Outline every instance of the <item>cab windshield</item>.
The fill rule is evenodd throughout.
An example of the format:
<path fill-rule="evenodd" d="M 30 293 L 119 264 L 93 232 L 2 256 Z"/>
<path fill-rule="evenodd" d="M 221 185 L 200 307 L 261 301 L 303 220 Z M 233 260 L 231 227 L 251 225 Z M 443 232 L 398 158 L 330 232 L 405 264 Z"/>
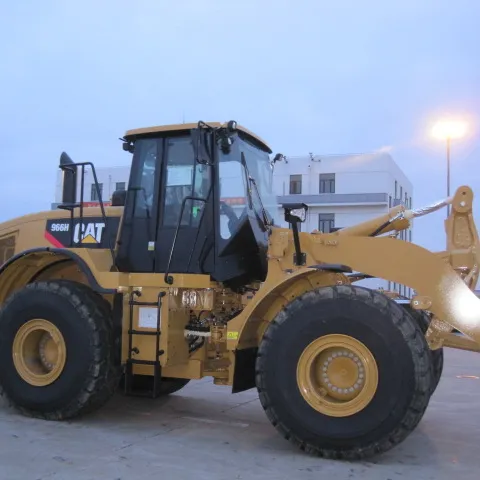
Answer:
<path fill-rule="evenodd" d="M 232 213 L 238 218 L 246 214 L 251 201 L 251 207 L 262 221 L 267 220 L 271 224 L 280 225 L 280 218 L 277 197 L 273 192 L 273 174 L 269 154 L 245 138 L 236 136 L 229 153 L 224 153 L 219 149 L 220 210 L 221 232 L 222 238 L 226 239 L 233 235 L 232 226 L 235 222 Z M 245 166 L 242 162 L 242 154 L 245 161 Z M 265 219 L 264 209 L 267 218 Z"/>

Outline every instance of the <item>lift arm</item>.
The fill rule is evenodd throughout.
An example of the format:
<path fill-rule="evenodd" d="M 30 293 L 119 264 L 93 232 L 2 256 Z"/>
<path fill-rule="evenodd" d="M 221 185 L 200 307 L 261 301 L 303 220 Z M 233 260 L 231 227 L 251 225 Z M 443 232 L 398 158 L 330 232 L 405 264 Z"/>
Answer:
<path fill-rule="evenodd" d="M 480 346 L 480 300 L 473 291 L 478 280 L 480 257 L 479 239 L 472 215 L 473 193 L 469 187 L 464 186 L 459 188 L 453 197 L 427 208 L 418 210 L 405 210 L 404 206 L 393 209 L 386 215 L 331 234 L 313 233 L 300 233 L 302 251 L 307 254 L 307 265 L 318 263 L 334 263 L 348 265 L 352 270 L 408 286 L 417 291 L 411 302 L 413 308 L 427 310 L 433 313 L 437 328 L 448 333 L 454 328 L 470 337 Z M 409 227 L 410 219 L 430 213 L 448 204 L 452 206 L 451 214 L 446 221 L 447 248 L 445 252 L 436 253 L 414 244 L 391 236 L 375 236 L 394 230 L 398 231 Z M 272 233 L 269 252 L 270 260 L 284 271 L 296 270 L 293 260 L 294 249 L 290 231 L 280 229 Z"/>

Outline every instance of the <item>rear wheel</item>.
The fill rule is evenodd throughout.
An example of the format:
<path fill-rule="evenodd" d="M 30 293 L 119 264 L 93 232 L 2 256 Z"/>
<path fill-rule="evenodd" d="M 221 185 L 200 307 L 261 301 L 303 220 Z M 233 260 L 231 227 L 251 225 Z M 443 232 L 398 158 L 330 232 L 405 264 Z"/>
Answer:
<path fill-rule="evenodd" d="M 53 420 L 68 419 L 99 408 L 114 394 L 120 368 L 114 365 L 114 341 L 110 313 L 103 298 L 83 285 L 63 280 L 31 283 L 12 295 L 5 303 L 0 311 L 0 391 L 15 408 L 28 415 Z"/>
<path fill-rule="evenodd" d="M 386 451 L 404 440 L 420 421 L 428 404 L 431 368 L 427 344 L 418 325 L 409 313 L 383 294 L 358 286 L 323 287 L 306 293 L 293 301 L 279 314 L 269 326 L 260 345 L 256 367 L 256 379 L 260 400 L 270 420 L 283 436 L 307 452 L 329 458 L 361 459 Z"/>

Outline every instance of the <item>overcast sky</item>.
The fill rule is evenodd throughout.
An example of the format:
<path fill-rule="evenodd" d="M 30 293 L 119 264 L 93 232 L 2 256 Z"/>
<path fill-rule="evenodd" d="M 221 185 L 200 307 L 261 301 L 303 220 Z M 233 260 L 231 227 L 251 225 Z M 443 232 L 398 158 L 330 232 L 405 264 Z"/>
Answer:
<path fill-rule="evenodd" d="M 331 0 L 244 0 L 240 2 L 179 0 L 171 2 L 157 0 L 50 1 L 25 0 L 17 3 L 3 1 L 0 20 L 0 124 L 2 171 L 0 178 L 0 221 L 40 209 L 48 209 L 53 199 L 59 155 L 64 149 L 76 160 L 90 160 L 101 166 L 126 164 L 128 158 L 117 139 L 129 128 L 185 121 L 234 119 L 266 138 L 275 150 L 288 155 L 365 152 L 386 147 L 414 184 L 414 207 L 442 199 L 446 194 L 445 145 L 429 136 L 429 123 L 445 114 L 461 116 L 471 122 L 470 136 L 452 145 L 452 185 L 469 184 L 477 191 L 476 218 L 480 225 L 480 52 L 480 2 L 473 0 Z M 428 219 L 416 221 L 414 239 L 428 248 L 444 249 L 443 211 Z"/>

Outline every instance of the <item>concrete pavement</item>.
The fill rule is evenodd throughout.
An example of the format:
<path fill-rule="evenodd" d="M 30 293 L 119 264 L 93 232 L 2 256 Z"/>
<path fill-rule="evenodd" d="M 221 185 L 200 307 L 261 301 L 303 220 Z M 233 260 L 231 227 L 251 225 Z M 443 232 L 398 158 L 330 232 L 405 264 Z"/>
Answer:
<path fill-rule="evenodd" d="M 299 451 L 278 435 L 266 418 L 255 390 L 232 395 L 226 387 L 215 387 L 209 379 L 193 382 L 176 394 L 165 399 L 155 400 L 117 396 L 103 409 L 84 419 L 66 423 L 55 423 L 24 418 L 0 403 L 0 480 L 104 480 L 186 479 L 190 480 L 257 479 L 344 479 L 395 480 L 399 479 L 432 480 L 459 478 L 463 480 L 480 478 L 480 417 L 478 413 L 480 402 L 480 380 L 469 376 L 480 376 L 480 354 L 447 350 L 443 377 L 426 414 L 416 431 L 401 445 L 394 450 L 372 461 L 353 463 L 330 461 L 311 457 Z"/>

